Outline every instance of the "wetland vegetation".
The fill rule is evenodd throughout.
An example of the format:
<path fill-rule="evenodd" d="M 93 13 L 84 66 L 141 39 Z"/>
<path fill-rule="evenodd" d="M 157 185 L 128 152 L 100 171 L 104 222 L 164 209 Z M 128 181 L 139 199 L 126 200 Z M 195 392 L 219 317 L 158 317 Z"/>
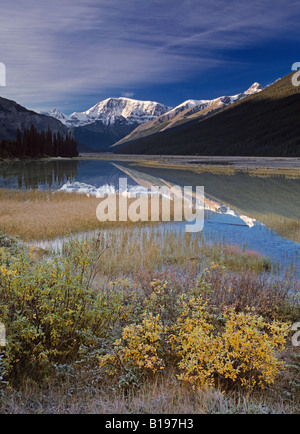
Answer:
<path fill-rule="evenodd" d="M 7 347 L 1 351 L 1 375 L 8 383 L 1 386 L 1 412 L 53 413 L 68 412 L 142 412 L 192 413 L 235 412 L 257 413 L 266 412 L 296 413 L 299 402 L 297 383 L 297 366 L 300 354 L 291 344 L 290 324 L 296 321 L 300 315 L 297 283 L 290 274 L 272 283 L 266 259 L 254 252 L 240 251 L 237 247 L 205 243 L 198 237 L 165 232 L 145 231 L 128 228 L 124 230 L 112 230 L 105 236 L 83 241 L 70 239 L 59 254 L 54 254 L 46 260 L 36 259 L 33 249 L 25 249 L 6 236 L 1 236 L 0 299 L 1 318 L 7 326 Z"/>
<path fill-rule="evenodd" d="M 299 409 L 299 348 L 292 345 L 291 325 L 299 320 L 300 314 L 298 269 L 284 264 L 277 264 L 256 249 L 215 239 L 212 231 L 211 237 L 174 230 L 173 226 L 154 224 L 99 225 L 94 213 L 100 199 L 83 194 L 54 191 L 66 182 L 83 181 L 79 162 L 75 169 L 72 161 L 73 174 L 67 179 L 61 171 L 59 179 L 53 175 L 45 176 L 47 187 L 44 192 L 35 188 L 0 189 L 0 227 L 3 231 L 0 237 L 0 321 L 6 325 L 7 346 L 0 349 L 0 412 L 8 413 L 297 413 Z M 203 182 L 211 196 L 224 201 L 230 196 L 230 205 L 250 214 L 260 202 L 262 214 L 284 213 L 279 204 L 288 205 L 292 218 L 299 219 L 296 204 L 288 202 L 299 197 L 298 178 L 257 178 L 244 173 L 234 175 L 164 169 L 163 174 L 168 181 L 191 185 Z M 38 256 L 35 248 L 21 242 L 64 236 L 68 231 L 69 235 L 58 251 L 48 251 Z M 162 168 L 144 168 L 146 175 L 162 177 Z M 95 230 L 95 236 L 77 238 L 76 233 Z M 15 184 L 14 174 L 5 179 Z M 28 172 L 27 187 L 34 175 Z M 90 178 L 94 178 L 94 171 L 89 169 Z"/>

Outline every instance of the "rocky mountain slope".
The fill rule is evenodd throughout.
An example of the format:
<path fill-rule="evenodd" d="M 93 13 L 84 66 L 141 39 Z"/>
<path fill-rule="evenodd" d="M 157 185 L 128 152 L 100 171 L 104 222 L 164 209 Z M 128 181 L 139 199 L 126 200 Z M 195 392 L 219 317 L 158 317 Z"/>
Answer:
<path fill-rule="evenodd" d="M 224 96 L 209 100 L 188 100 L 160 116 L 154 120 L 150 121 L 139 126 L 128 135 L 113 145 L 117 146 L 149 135 L 158 133 L 160 131 L 164 131 L 175 126 L 192 120 L 199 116 L 202 117 L 212 114 L 248 96 L 262 91 L 262 86 L 258 83 L 254 83 L 250 88 L 243 92 L 233 96 Z"/>
<path fill-rule="evenodd" d="M 263 90 L 236 101 L 232 104 L 215 112 L 209 116 L 205 116 L 201 111 L 190 122 L 176 125 L 171 128 L 147 136 L 115 148 L 118 153 L 193 155 L 268 156 L 277 156 L 300 157 L 300 124 L 299 120 L 300 106 L 300 88 L 293 86 L 291 78 L 294 73 L 292 73 L 277 81 Z"/>
<path fill-rule="evenodd" d="M 152 101 L 141 101 L 123 97 L 118 98 L 109 98 L 98 103 L 89 109 L 83 112 L 75 112 L 68 116 L 55 109 L 44 113 L 59 120 L 72 131 L 74 136 L 79 142 L 81 150 L 97 151 L 104 150 L 128 134 L 138 126 L 143 123 L 153 120 L 170 110 L 170 108 L 162 104 Z"/>
<path fill-rule="evenodd" d="M 68 131 L 67 127 L 58 120 L 52 117 L 36 113 L 36 112 L 29 110 L 22 106 L 11 100 L 0 97 L 0 139 L 8 139 L 15 140 L 16 138 L 17 129 L 20 129 L 22 133 L 25 129 L 29 129 L 31 125 L 34 125 L 38 132 L 47 131 L 49 127 L 53 133 L 61 132 L 61 134 L 66 135 Z"/>

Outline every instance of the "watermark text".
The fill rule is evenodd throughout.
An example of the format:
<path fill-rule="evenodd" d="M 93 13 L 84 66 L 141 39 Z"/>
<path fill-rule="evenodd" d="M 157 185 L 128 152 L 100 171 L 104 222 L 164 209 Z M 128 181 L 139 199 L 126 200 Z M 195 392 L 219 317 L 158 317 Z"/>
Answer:
<path fill-rule="evenodd" d="M 204 187 L 197 186 L 194 192 L 191 186 L 180 187 L 175 185 L 171 186 L 153 186 L 149 189 L 145 189 L 144 193 L 130 194 L 127 184 L 127 178 L 119 178 L 119 193 L 111 193 L 107 195 L 103 195 L 103 199 L 99 204 L 96 211 L 96 215 L 99 221 L 103 222 L 108 221 L 114 222 L 117 221 L 124 222 L 128 221 L 135 222 L 156 222 L 160 221 L 167 222 L 171 222 L 171 209 L 172 207 L 173 221 L 177 222 L 182 221 L 188 222 L 185 226 L 186 232 L 198 232 L 202 230 L 204 226 Z M 128 198 L 132 198 L 129 203 Z"/>
<path fill-rule="evenodd" d="M 292 82 L 293 86 L 298 87 L 300 86 L 300 62 L 295 62 L 292 66 L 292 71 L 296 71 L 292 76 Z"/>
<path fill-rule="evenodd" d="M 0 86 L 6 86 L 6 67 L 4 63 L 2 62 L 0 62 Z"/>
<path fill-rule="evenodd" d="M 0 322 L 0 347 L 6 346 L 6 331 L 5 326 L 4 324 Z"/>

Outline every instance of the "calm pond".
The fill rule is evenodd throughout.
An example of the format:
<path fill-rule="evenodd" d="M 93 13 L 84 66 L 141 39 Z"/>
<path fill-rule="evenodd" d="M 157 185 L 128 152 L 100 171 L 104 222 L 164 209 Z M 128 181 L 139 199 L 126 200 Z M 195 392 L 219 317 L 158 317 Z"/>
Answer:
<path fill-rule="evenodd" d="M 221 174 L 211 173 L 208 168 L 206 172 L 196 173 L 193 168 L 185 170 L 156 168 L 140 166 L 136 163 L 98 160 L 74 160 L 57 159 L 53 160 L 35 160 L 8 162 L 0 162 L 0 188 L 26 190 L 30 189 L 74 191 L 89 194 L 97 195 L 104 192 L 118 191 L 119 183 L 119 178 L 127 178 L 128 188 L 137 191 L 146 183 L 161 185 L 161 181 L 181 186 L 204 186 L 205 194 L 228 207 L 222 207 L 222 212 L 210 212 L 206 214 L 204 228 L 201 235 L 210 240 L 233 244 L 245 248 L 257 251 L 273 260 L 286 263 L 293 263 L 297 268 L 300 264 L 300 235 L 299 231 L 300 213 L 300 176 L 292 179 L 282 175 L 276 175 L 264 177 L 253 176 L 241 171 L 237 171 L 233 174 Z M 169 224 L 169 230 L 184 231 L 184 225 L 179 223 Z M 275 226 L 283 236 L 270 228 Z"/>

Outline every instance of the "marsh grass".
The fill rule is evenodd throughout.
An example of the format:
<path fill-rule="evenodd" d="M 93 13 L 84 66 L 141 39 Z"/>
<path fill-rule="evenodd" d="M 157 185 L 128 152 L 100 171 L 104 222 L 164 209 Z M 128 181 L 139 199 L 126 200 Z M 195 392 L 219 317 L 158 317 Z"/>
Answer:
<path fill-rule="evenodd" d="M 257 220 L 264 224 L 272 230 L 277 233 L 283 237 L 287 238 L 300 243 L 300 218 L 287 217 L 274 213 L 270 213 L 262 214 L 264 213 L 255 212 L 252 216 Z"/>
<path fill-rule="evenodd" d="M 167 227 L 158 227 L 154 226 L 108 229 L 100 233 L 103 254 L 101 258 L 101 275 L 112 277 L 137 276 L 140 272 L 153 273 L 171 266 L 180 269 L 182 274 L 197 273 L 210 262 L 221 262 L 231 270 L 239 272 L 252 271 L 259 273 L 271 271 L 272 265 L 270 260 L 259 253 L 243 249 L 237 246 L 227 246 L 220 242 L 207 242 L 200 233 L 193 234 L 174 231 Z M 68 253 L 68 241 L 65 246 L 65 253 Z"/>
<path fill-rule="evenodd" d="M 118 206 L 119 202 L 117 196 L 117 221 L 113 222 L 112 221 L 100 222 L 96 216 L 96 208 L 103 199 L 84 194 L 35 190 L 25 191 L 0 189 L 0 229 L 8 235 L 18 237 L 23 241 L 42 240 L 49 240 L 58 237 L 62 237 L 68 233 L 75 234 L 99 229 L 120 227 L 124 228 L 129 227 L 134 227 L 151 222 L 151 211 L 150 196 L 148 200 L 148 222 L 133 222 L 128 219 L 126 222 L 118 222 L 119 208 Z M 174 204 L 171 200 L 170 205 L 170 218 L 173 219 L 175 214 L 174 209 Z M 159 207 L 159 221 L 162 221 L 162 204 L 160 200 Z M 128 197 L 128 208 L 132 204 L 135 199 Z"/>
<path fill-rule="evenodd" d="M 291 286 L 289 281 L 282 280 L 276 284 L 271 283 L 263 266 L 257 267 L 258 256 L 256 252 L 241 250 L 236 246 L 226 246 L 219 244 L 208 244 L 198 235 L 176 233 L 154 227 L 144 228 L 140 227 L 105 231 L 95 240 L 78 241 L 71 239 L 63 248 L 62 259 L 67 263 L 71 256 L 81 280 L 81 260 L 97 257 L 97 274 L 92 284 L 93 294 L 101 299 L 102 318 L 108 318 L 106 331 L 112 343 L 126 325 L 139 324 L 144 307 L 150 308 L 169 324 L 176 320 L 179 299 L 183 296 L 194 296 L 200 292 L 205 300 L 218 311 L 230 306 L 240 313 L 252 309 L 267 320 L 297 320 L 300 306 L 290 298 Z M 44 382 L 19 371 L 17 385 L 7 387 L 0 408 L 1 413 L 137 413 L 169 414 L 218 413 L 296 413 L 299 400 L 296 389 L 297 362 L 294 348 L 288 348 L 288 356 L 284 356 L 292 366 L 273 385 L 262 392 L 254 390 L 246 391 L 236 387 L 225 390 L 221 385 L 210 389 L 192 388 L 177 379 L 177 373 L 172 366 L 159 376 L 140 378 L 136 386 L 128 375 L 124 378 L 123 385 L 104 373 L 99 366 L 99 356 L 106 352 L 109 342 L 101 340 L 94 346 L 83 346 L 83 352 L 75 363 L 59 360 Z M 31 261 L 30 255 L 26 260 L 28 287 L 38 278 L 34 273 L 44 266 L 42 261 Z M 47 285 L 51 272 L 38 280 L 43 285 Z M 49 288 L 55 289 L 55 282 L 52 278 Z M 90 272 L 88 268 L 87 278 L 83 282 L 90 282 Z M 76 275 L 70 272 L 70 277 L 76 281 Z M 33 306 L 28 305 L 29 317 Z M 62 273 L 60 278 L 63 283 L 65 278 Z M 40 297 L 39 289 L 34 287 Z M 61 303 L 65 301 L 62 293 Z M 242 255 L 243 261 L 237 260 Z"/>
<path fill-rule="evenodd" d="M 94 198 L 73 194 L 68 195 L 64 193 L 57 192 L 32 190 L 27 192 L 6 190 L 0 190 L 0 228 L 8 235 L 16 236 L 25 241 L 36 239 L 47 239 L 64 234 L 69 231 L 75 231 L 80 228 L 84 229 L 97 228 L 99 223 L 96 218 L 95 211 L 99 201 Z"/>

